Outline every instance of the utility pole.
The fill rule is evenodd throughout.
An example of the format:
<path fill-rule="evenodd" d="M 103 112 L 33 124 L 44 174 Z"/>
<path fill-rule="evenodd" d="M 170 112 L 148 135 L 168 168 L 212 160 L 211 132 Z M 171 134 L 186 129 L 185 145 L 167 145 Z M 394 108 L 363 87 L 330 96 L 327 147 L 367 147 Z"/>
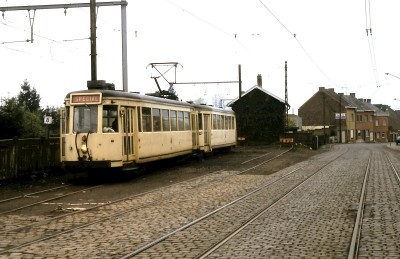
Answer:
<path fill-rule="evenodd" d="M 242 94 L 242 87 L 241 72 L 241 64 L 239 64 L 238 67 L 238 75 L 239 83 L 238 81 L 239 85 L 239 99 L 241 98 Z"/>
<path fill-rule="evenodd" d="M 289 123 L 288 116 L 288 112 L 290 108 L 289 104 L 288 103 L 288 98 L 287 81 L 287 61 L 285 61 L 285 98 L 286 114 L 286 118 L 285 125 L 287 129 L 289 125 L 288 121 Z"/>
<path fill-rule="evenodd" d="M 96 22 L 96 9 L 95 11 L 96 5 L 96 0 L 90 0 L 90 34 L 91 54 L 91 79 L 92 83 L 96 82 L 97 80 L 97 47 Z"/>
<path fill-rule="evenodd" d="M 339 94 L 339 143 L 342 143 L 342 114 L 341 110 L 342 96 L 344 94 L 340 93 Z"/>
<path fill-rule="evenodd" d="M 326 131 L 325 127 L 326 129 L 325 113 L 325 92 L 322 92 L 323 96 L 323 128 L 324 140 L 324 144 L 326 144 Z"/>

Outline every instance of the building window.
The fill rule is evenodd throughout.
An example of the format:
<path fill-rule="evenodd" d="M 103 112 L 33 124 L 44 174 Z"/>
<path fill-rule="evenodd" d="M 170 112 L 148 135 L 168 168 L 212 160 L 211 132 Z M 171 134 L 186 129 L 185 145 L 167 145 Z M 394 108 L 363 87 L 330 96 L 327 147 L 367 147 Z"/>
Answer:
<path fill-rule="evenodd" d="M 382 120 L 383 126 L 387 126 L 386 123 L 386 119 L 384 119 Z"/>
<path fill-rule="evenodd" d="M 379 121 L 377 119 L 375 122 L 375 126 L 379 126 Z"/>

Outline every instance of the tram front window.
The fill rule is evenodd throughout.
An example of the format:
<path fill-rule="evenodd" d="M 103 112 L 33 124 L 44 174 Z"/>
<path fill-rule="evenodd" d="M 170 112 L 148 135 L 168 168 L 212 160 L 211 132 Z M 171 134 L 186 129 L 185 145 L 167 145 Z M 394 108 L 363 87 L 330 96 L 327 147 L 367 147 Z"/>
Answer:
<path fill-rule="evenodd" d="M 76 134 L 76 132 L 83 133 L 89 133 L 87 132 L 93 133 L 97 132 L 98 124 L 98 106 L 89 106 L 85 105 L 87 106 L 78 106 L 74 107 L 74 117 L 73 130 Z"/>

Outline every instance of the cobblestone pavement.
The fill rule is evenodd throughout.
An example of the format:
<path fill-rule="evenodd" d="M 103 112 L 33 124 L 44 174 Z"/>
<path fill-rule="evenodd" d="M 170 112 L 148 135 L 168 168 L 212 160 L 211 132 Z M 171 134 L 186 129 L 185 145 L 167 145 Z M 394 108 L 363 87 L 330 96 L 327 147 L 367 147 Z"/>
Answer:
<path fill-rule="evenodd" d="M 256 195 L 254 199 L 242 201 L 236 209 L 227 210 L 196 226 L 180 232 L 163 243 L 154 247 L 138 257 L 151 258 L 193 258 L 197 256 L 240 223 L 246 220 L 249 214 L 263 206 L 273 204 L 280 196 L 317 171 L 309 180 L 269 209 L 259 218 L 209 256 L 213 258 L 346 258 L 357 211 L 359 197 L 368 159 L 371 158 L 370 174 L 367 192 L 367 201 L 361 235 L 360 258 L 400 258 L 400 239 L 399 186 L 387 161 L 386 152 L 396 168 L 400 171 L 400 152 L 393 147 L 382 144 L 353 144 L 351 145 L 336 145 L 329 151 L 270 175 L 261 175 L 263 167 L 239 176 L 232 172 L 221 172 L 220 180 L 216 181 L 216 175 L 201 179 L 199 183 L 183 184 L 162 192 L 152 192 L 140 198 L 143 203 L 147 199 L 152 201 L 156 200 L 156 196 L 163 197 L 168 191 L 168 198 L 158 203 L 152 202 L 140 209 L 48 239 L 1 254 L 0 249 L 0 258 L 118 258 L 214 210 L 261 186 L 272 182 L 295 168 L 302 168 L 299 172 L 282 182 Z M 49 228 L 57 229 L 81 219 L 67 218 Z M 4 247 L 18 237 L 8 236 L 6 240 L 0 240 Z M 108 206 L 104 210 L 124 209 L 124 204 Z M 49 225 L 44 229 L 35 228 L 36 233 L 48 231 Z M 330 161 L 340 154 L 344 154 L 336 160 L 326 165 Z M 35 233 L 21 233 L 29 237 Z"/>
<path fill-rule="evenodd" d="M 371 166 L 371 172 L 369 177 L 366 200 L 366 205 L 361 236 L 359 254 L 359 258 L 400 258 L 400 186 L 393 171 L 388 163 L 388 158 L 393 164 L 397 171 L 400 171 L 400 153 L 387 153 L 380 150 L 373 151 L 373 158 Z M 396 149 L 400 147 L 390 147 Z"/>

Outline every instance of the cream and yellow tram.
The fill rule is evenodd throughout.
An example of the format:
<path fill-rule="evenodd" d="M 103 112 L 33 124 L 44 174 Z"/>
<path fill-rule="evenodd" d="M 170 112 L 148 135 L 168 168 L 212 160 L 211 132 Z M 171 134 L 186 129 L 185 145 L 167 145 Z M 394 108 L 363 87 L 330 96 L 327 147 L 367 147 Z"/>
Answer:
<path fill-rule="evenodd" d="M 119 167 L 123 169 L 137 168 L 139 164 L 168 158 L 202 152 L 209 152 L 215 149 L 232 147 L 236 145 L 236 125 L 235 116 L 233 111 L 215 108 L 132 93 L 112 90 L 99 90 L 72 91 L 65 97 L 65 107 L 61 112 L 61 163 L 67 167 L 79 167 L 104 168 Z"/>

